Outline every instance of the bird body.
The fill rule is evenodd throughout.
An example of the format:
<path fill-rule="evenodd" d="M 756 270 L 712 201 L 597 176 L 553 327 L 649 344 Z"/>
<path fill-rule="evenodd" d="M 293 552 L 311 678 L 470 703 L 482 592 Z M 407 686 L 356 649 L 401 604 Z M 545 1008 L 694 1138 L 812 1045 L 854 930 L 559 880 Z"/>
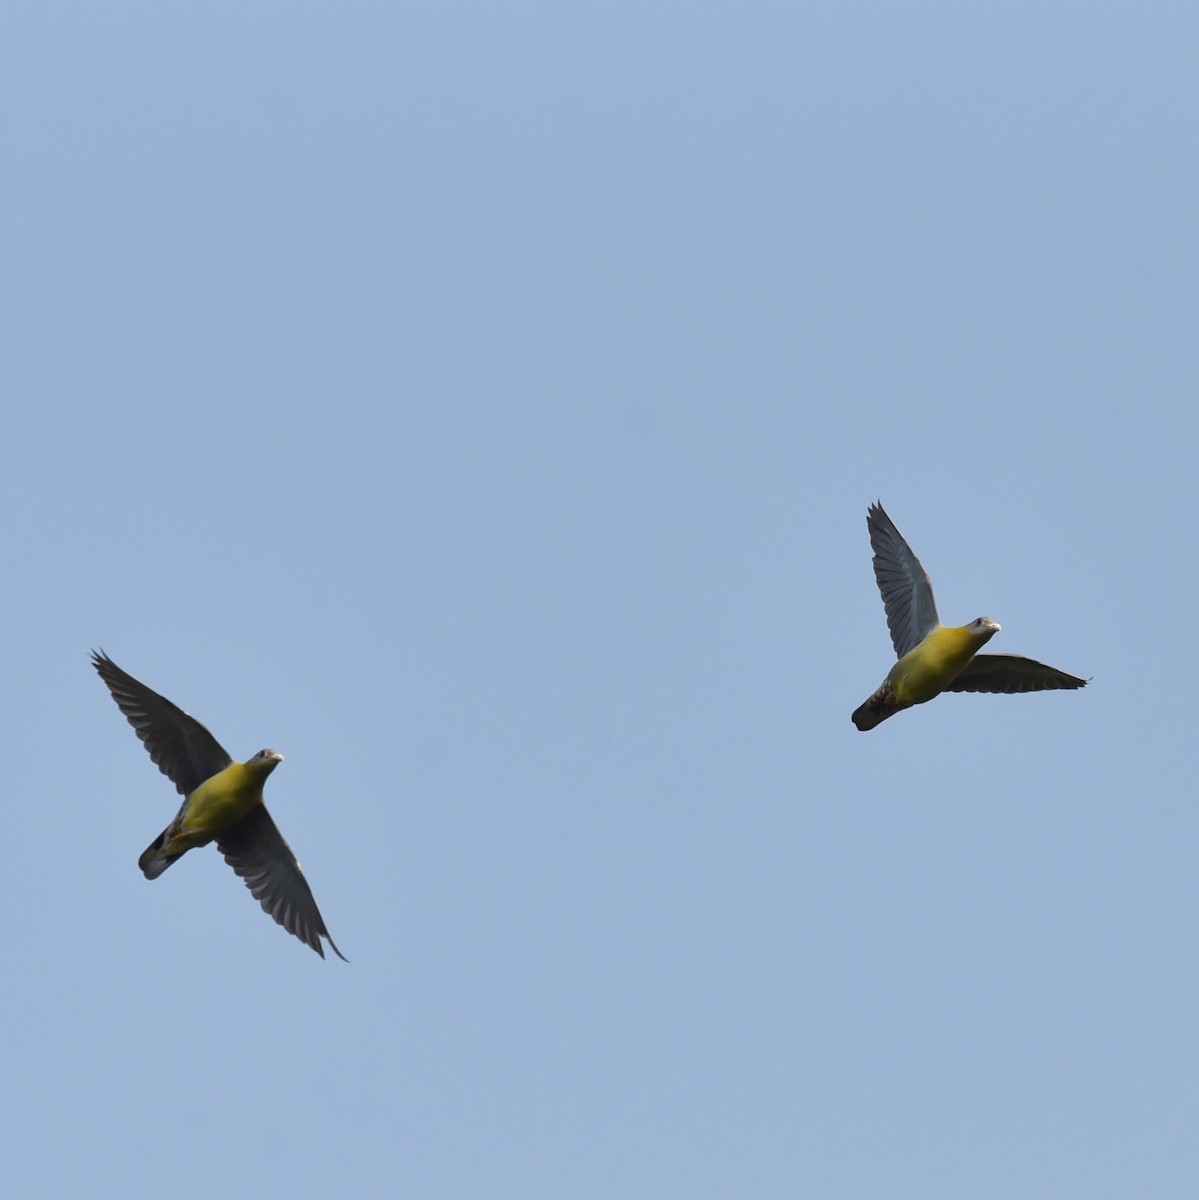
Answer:
<path fill-rule="evenodd" d="M 930 580 L 916 556 L 879 503 L 869 507 L 868 520 L 876 579 L 884 602 L 893 643 L 898 659 L 881 686 L 852 715 L 853 724 L 866 732 L 901 710 L 926 702 L 945 691 L 1017 692 L 1084 687 L 1086 681 L 1035 661 L 1014 655 L 984 655 L 977 653 L 1002 627 L 990 617 L 980 617 L 964 626 L 948 627 L 940 625 Z"/>
<path fill-rule="evenodd" d="M 888 674 L 887 681 L 897 699 L 909 705 L 924 703 L 939 694 L 957 677 L 979 650 L 1001 627 L 983 617 L 988 623 L 979 629 L 973 624 L 957 627 L 937 626 L 914 648 L 897 661 Z"/>
<path fill-rule="evenodd" d="M 245 764 L 235 762 L 202 782 L 197 788 L 186 796 L 175 818 L 139 858 L 139 866 L 148 879 L 156 878 L 188 850 L 209 844 L 221 833 L 236 827 L 255 805 L 262 805 L 264 784 L 271 771 L 284 758 L 276 750 L 262 750 Z"/>
<path fill-rule="evenodd" d="M 263 749 L 246 762 L 235 762 L 201 723 L 117 666 L 103 653 L 93 653 L 93 665 L 155 763 L 173 782 L 184 801 L 172 821 L 138 859 L 146 879 L 155 879 L 187 851 L 215 841 L 221 854 L 265 910 L 282 927 L 324 957 L 322 938 L 344 960 L 329 934 L 297 860 L 267 810 L 263 798 L 264 782 L 284 757 L 275 750 Z"/>

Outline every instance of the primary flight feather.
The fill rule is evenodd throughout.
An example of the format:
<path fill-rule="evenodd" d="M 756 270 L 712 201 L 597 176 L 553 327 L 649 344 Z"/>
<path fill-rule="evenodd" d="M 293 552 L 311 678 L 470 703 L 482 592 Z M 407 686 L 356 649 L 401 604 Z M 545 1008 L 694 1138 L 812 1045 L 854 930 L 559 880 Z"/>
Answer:
<path fill-rule="evenodd" d="M 879 503 L 869 508 L 867 523 L 873 552 L 873 565 L 898 661 L 876 692 L 852 713 L 852 721 L 859 730 L 868 731 L 899 711 L 928 701 L 943 691 L 1009 693 L 1084 687 L 1087 681 L 1015 654 L 984 655 L 977 652 L 1002 627 L 989 617 L 980 617 L 963 627 L 947 627 L 940 625 L 930 580 L 921 563 Z"/>
<path fill-rule="evenodd" d="M 283 756 L 270 748 L 261 750 L 245 763 L 236 763 L 203 725 L 162 696 L 129 675 L 104 654 L 93 652 L 93 664 L 154 762 L 185 798 L 175 818 L 138 859 L 146 879 L 155 879 L 188 850 L 213 842 L 273 920 L 324 957 L 322 938 L 346 962 L 328 932 L 300 866 L 263 803 L 263 785 Z"/>

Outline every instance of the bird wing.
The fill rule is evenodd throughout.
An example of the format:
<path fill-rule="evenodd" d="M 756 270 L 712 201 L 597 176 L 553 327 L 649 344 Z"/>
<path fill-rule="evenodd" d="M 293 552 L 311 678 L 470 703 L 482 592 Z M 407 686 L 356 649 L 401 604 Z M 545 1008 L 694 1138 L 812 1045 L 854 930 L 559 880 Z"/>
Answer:
<path fill-rule="evenodd" d="M 873 563 L 876 578 L 886 611 L 888 624 L 897 657 L 901 658 L 921 642 L 939 623 L 931 582 L 919 560 L 880 504 L 875 502 L 868 511 L 868 529 L 874 554 Z"/>
<path fill-rule="evenodd" d="M 116 702 L 145 746 L 152 760 L 172 781 L 181 795 L 186 797 L 207 779 L 229 766 L 233 760 L 203 725 L 162 696 L 129 675 L 103 653 L 93 652 L 93 665 L 107 686 Z"/>
<path fill-rule="evenodd" d="M 346 961 L 329 934 L 296 857 L 276 826 L 265 806 L 256 803 L 246 817 L 217 837 L 217 846 L 227 862 L 242 879 L 266 912 L 286 930 L 325 958 L 320 939 L 325 938 L 339 958 Z"/>
<path fill-rule="evenodd" d="M 1078 689 L 1085 686 L 1087 681 L 1025 657 L 1005 654 L 979 654 L 974 657 L 963 670 L 944 690 L 952 692 L 1021 693 L 1045 690 Z"/>

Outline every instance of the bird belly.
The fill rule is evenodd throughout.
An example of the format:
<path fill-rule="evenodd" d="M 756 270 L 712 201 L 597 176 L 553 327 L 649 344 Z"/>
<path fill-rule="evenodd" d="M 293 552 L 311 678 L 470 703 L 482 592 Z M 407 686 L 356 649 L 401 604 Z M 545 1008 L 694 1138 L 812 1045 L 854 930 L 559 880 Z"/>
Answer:
<path fill-rule="evenodd" d="M 234 825 L 247 815 L 254 805 L 262 802 L 261 781 L 256 783 L 247 777 L 242 764 L 236 763 L 206 780 L 187 797 L 178 819 L 179 830 L 186 835 L 207 835 L 209 839 Z"/>
<path fill-rule="evenodd" d="M 979 646 L 959 629 L 939 627 L 928 634 L 923 641 L 895 664 L 890 673 L 887 681 L 896 699 L 910 705 L 924 703 L 939 694 L 965 668 Z"/>

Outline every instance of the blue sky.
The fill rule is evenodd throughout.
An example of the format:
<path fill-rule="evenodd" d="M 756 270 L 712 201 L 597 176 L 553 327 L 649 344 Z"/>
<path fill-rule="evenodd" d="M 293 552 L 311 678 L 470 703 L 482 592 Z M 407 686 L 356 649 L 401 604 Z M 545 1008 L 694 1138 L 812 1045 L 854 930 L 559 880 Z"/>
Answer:
<path fill-rule="evenodd" d="M 1199 991 L 1192 621 L 1197 293 L 1195 11 L 1170 4 L 623 4 L 31 5 L 3 17 L 3 466 L 8 762 L 0 855 L 8 950 L 0 1119 L 12 1196 L 126 1195 L 134 1184 L 179 1197 L 1105 1197 L 1194 1195 Z M 195 852 L 151 886 L 135 863 L 177 803 L 87 663 L 93 646 L 200 718 L 237 758 L 271 745 L 286 755 L 266 794 L 350 966 L 314 955 L 266 918 L 213 849 Z M 878 497 L 925 562 L 947 622 L 992 615 L 1004 626 L 992 645 L 1094 679 L 1082 693 L 944 697 L 860 735 L 848 719 L 893 661 L 864 524 Z"/>

